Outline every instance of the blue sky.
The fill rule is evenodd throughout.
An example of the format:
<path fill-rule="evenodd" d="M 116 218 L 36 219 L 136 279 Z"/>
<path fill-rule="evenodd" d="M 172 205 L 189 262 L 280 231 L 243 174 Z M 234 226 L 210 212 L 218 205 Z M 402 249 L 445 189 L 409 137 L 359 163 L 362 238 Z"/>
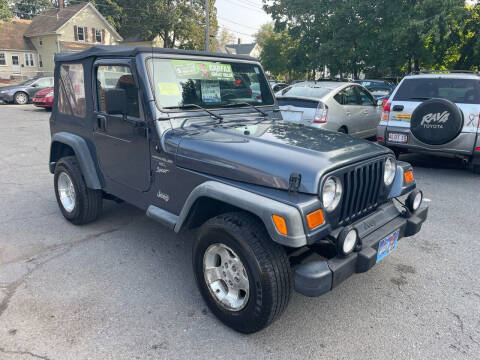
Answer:
<path fill-rule="evenodd" d="M 238 37 L 242 39 L 242 43 L 246 43 L 254 41 L 252 35 L 255 34 L 262 24 L 273 20 L 262 10 L 262 0 L 216 0 L 217 16 L 219 25 L 226 28 L 238 38 Z"/>

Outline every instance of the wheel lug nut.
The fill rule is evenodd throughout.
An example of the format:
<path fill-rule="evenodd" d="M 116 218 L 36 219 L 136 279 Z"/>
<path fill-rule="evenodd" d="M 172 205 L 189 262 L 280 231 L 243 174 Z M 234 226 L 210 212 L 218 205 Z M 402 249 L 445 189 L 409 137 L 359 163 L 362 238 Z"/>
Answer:
<path fill-rule="evenodd" d="M 233 279 L 237 282 L 239 282 L 239 278 L 237 277 L 236 277 Z"/>
<path fill-rule="evenodd" d="M 232 266 L 232 271 L 236 272 L 236 267 L 234 266 Z"/>
<path fill-rule="evenodd" d="M 223 275 L 223 277 L 226 277 L 226 272 L 224 270 Z"/>

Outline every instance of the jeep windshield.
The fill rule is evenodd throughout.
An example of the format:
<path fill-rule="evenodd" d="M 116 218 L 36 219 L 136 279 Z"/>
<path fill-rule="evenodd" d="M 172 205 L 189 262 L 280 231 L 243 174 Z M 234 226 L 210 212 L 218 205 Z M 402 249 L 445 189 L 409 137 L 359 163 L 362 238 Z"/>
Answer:
<path fill-rule="evenodd" d="M 193 105 L 211 109 L 230 108 L 234 105 L 247 107 L 251 106 L 274 105 L 274 100 L 267 81 L 260 67 L 256 64 L 224 60 L 220 61 L 204 61 L 176 59 L 148 59 L 147 64 L 150 79 L 158 108 L 164 111 L 174 111 L 191 110 Z"/>
<path fill-rule="evenodd" d="M 441 78 L 420 78 L 416 79 L 405 79 L 402 83 L 394 97 L 393 101 L 418 101 L 427 100 L 433 98 L 443 98 L 451 101 L 455 103 L 474 104 L 480 104 L 480 81 L 473 79 Z"/>

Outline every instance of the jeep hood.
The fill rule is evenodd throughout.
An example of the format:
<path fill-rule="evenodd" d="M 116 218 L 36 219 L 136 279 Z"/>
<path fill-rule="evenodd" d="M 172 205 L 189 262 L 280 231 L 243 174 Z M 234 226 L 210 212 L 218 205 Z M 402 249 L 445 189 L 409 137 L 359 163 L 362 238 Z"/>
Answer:
<path fill-rule="evenodd" d="M 280 121 L 248 122 L 241 123 L 237 121 L 222 124 L 198 125 L 184 129 L 173 130 L 165 134 L 169 149 L 176 152 L 176 162 L 177 166 L 211 175 L 248 183 L 280 189 L 288 190 L 290 175 L 294 173 L 302 174 L 300 192 L 314 194 L 318 193 L 319 181 L 324 174 L 334 169 L 376 156 L 389 153 L 388 149 L 368 141 L 354 138 L 343 134 Z"/>

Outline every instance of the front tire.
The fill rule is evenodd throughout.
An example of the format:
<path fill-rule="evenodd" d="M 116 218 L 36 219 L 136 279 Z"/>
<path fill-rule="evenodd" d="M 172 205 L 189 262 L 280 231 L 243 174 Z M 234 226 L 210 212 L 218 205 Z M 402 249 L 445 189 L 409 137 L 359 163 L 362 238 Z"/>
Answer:
<path fill-rule="evenodd" d="M 29 99 L 28 94 L 24 93 L 26 92 L 19 91 L 21 92 L 17 92 L 14 96 L 14 103 L 20 105 L 24 105 L 28 103 Z"/>
<path fill-rule="evenodd" d="M 284 248 L 271 240 L 263 224 L 255 217 L 247 213 L 236 212 L 220 215 L 207 221 L 200 229 L 198 238 L 193 247 L 193 266 L 197 284 L 204 299 L 211 311 L 226 325 L 242 333 L 253 333 L 266 327 L 282 314 L 288 303 L 292 286 L 292 279 L 290 265 Z"/>
<path fill-rule="evenodd" d="M 102 211 L 102 195 L 101 191 L 87 188 L 86 184 L 83 178 L 79 164 L 75 156 L 69 156 L 59 160 L 56 165 L 54 175 L 54 184 L 55 192 L 58 204 L 63 215 L 66 219 L 76 225 L 86 224 L 95 220 L 99 217 Z"/>

